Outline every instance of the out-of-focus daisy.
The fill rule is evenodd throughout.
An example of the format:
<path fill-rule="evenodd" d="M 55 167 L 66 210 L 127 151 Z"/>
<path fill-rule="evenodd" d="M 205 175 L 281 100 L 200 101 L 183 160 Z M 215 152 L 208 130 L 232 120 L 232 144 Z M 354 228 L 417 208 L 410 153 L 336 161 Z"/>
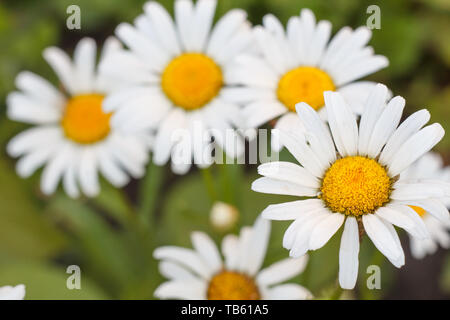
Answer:
<path fill-rule="evenodd" d="M 286 231 L 282 245 L 289 250 L 292 257 L 300 256 L 309 250 L 320 249 L 345 223 L 339 254 L 339 283 L 344 288 L 353 288 L 357 280 L 359 245 L 359 227 L 364 230 L 377 248 L 397 267 L 404 265 L 404 253 L 393 225 L 403 228 L 413 236 L 423 238 L 429 236 L 425 225 L 420 217 L 410 206 L 420 206 L 441 221 L 448 222 L 449 214 L 443 203 L 436 199 L 450 195 L 450 184 L 439 180 L 429 180 L 412 183 L 398 176 L 443 138 L 444 130 L 438 123 L 422 128 L 431 117 L 426 109 L 416 112 L 399 125 L 405 102 L 402 97 L 394 97 L 386 106 L 387 87 L 378 84 L 369 97 L 359 124 L 354 114 L 340 93 L 325 91 L 325 101 L 329 127 L 324 123 L 316 111 L 305 103 L 297 104 L 297 111 L 306 131 L 305 135 L 281 131 L 281 141 L 302 166 L 287 162 L 275 162 L 263 164 L 257 169 L 263 177 L 253 182 L 252 189 L 258 192 L 289 195 L 310 198 L 270 206 L 263 211 L 263 217 L 275 220 L 295 220 Z"/>
<path fill-rule="evenodd" d="M 99 191 L 98 171 L 115 186 L 120 187 L 129 181 L 128 173 L 135 177 L 143 175 L 147 158 L 147 145 L 149 138 L 142 135 L 123 134 L 116 121 L 116 114 L 105 113 L 101 106 L 105 96 L 119 86 L 102 73 L 96 71 L 96 45 L 93 39 L 85 38 L 76 45 L 73 62 L 61 49 L 55 47 L 47 48 L 43 55 L 61 81 L 61 90 L 56 88 L 46 80 L 36 74 L 26 71 L 19 74 L 16 79 L 16 85 L 21 91 L 10 93 L 7 99 L 7 114 L 10 119 L 34 125 L 34 127 L 15 136 L 8 144 L 7 151 L 11 156 L 20 158 L 17 164 L 17 173 L 23 177 L 28 177 L 41 166 L 45 166 L 41 178 L 41 188 L 43 193 L 50 194 L 54 192 L 61 179 L 66 193 L 73 198 L 79 196 L 79 187 L 86 196 L 95 196 Z M 110 37 L 105 43 L 100 60 L 104 59 L 120 48 L 120 42 Z"/>
<path fill-rule="evenodd" d="M 303 256 L 296 259 L 288 258 L 275 263 L 265 269 L 260 270 L 264 260 L 270 233 L 270 222 L 264 219 L 258 218 L 253 227 L 244 227 L 239 237 L 234 235 L 227 235 L 222 242 L 222 252 L 225 258 L 224 263 L 218 249 L 213 241 L 205 234 L 201 232 L 194 232 L 191 237 L 194 249 L 169 246 L 156 249 L 154 253 L 154 258 L 163 260 L 160 264 L 160 273 L 170 280 L 163 283 L 155 290 L 155 296 L 162 299 L 197 299 L 220 300 L 248 300 L 271 299 L 305 299 L 311 297 L 310 291 L 299 285 L 291 283 L 285 284 L 281 283 L 301 273 L 305 268 L 307 261 L 307 256 Z"/>
<path fill-rule="evenodd" d="M 231 80 L 244 85 L 244 88 L 232 88 L 225 91 L 224 95 L 231 100 L 245 105 L 243 113 L 249 127 L 257 127 L 280 116 L 274 128 L 298 130 L 299 123 L 294 106 L 301 101 L 307 103 L 325 119 L 323 92 L 328 91 L 339 91 L 355 113 L 361 113 L 368 94 L 375 84 L 369 81 L 356 81 L 387 66 L 388 62 L 386 57 L 374 54 L 373 47 L 366 46 L 371 36 L 371 31 L 364 26 L 354 30 L 345 26 L 330 40 L 332 26 L 329 21 L 316 22 L 314 14 L 308 9 L 303 9 L 300 14 L 289 19 L 286 32 L 278 19 L 270 13 L 263 18 L 263 26 L 255 26 L 255 35 L 263 56 L 245 55 L 237 58 L 238 66 L 230 75 Z M 271 146 L 278 151 L 281 146 L 275 138 Z"/>
<path fill-rule="evenodd" d="M 137 18 L 133 26 L 123 22 L 116 28 L 116 35 L 131 49 L 110 57 L 113 62 L 100 67 L 113 76 L 131 79 L 136 84 L 104 100 L 104 111 L 109 112 L 116 110 L 124 116 L 122 120 L 133 124 L 133 130 L 156 130 L 157 134 L 153 150 L 153 161 L 159 165 L 165 164 L 171 157 L 171 153 L 176 154 L 183 153 L 185 156 L 176 161 L 172 155 L 172 168 L 175 173 L 182 174 L 188 171 L 193 160 L 200 167 L 208 166 L 211 162 L 210 140 L 213 136 L 216 142 L 231 158 L 240 156 L 244 150 L 243 138 L 233 128 L 242 128 L 242 122 L 239 105 L 223 99 L 222 92 L 229 84 L 228 73 L 234 57 L 249 48 L 252 40 L 251 30 L 244 11 L 237 9 L 229 11 L 212 27 L 217 0 L 198 0 L 195 6 L 191 0 L 177 0 L 174 5 L 175 17 L 174 21 L 160 4 L 153 1 L 147 2 L 144 6 L 145 13 Z"/>
<path fill-rule="evenodd" d="M 450 221 L 442 221 L 438 219 L 419 206 L 411 206 L 422 218 L 430 234 L 430 238 L 421 240 L 414 237 L 410 237 L 410 246 L 412 254 L 415 258 L 419 259 L 423 258 L 426 254 L 431 254 L 435 253 L 439 245 L 446 249 L 450 248 L 450 237 L 449 233 L 450 227 Z M 401 174 L 402 179 L 412 182 L 418 182 L 425 181 L 429 179 L 437 179 L 450 182 L 450 167 L 443 167 L 443 161 L 440 155 L 436 153 L 429 152 L 416 162 L 407 170 Z M 439 200 L 443 202 L 446 207 L 450 209 L 450 196 Z"/>
<path fill-rule="evenodd" d="M 0 287 L 0 300 L 23 300 L 25 296 L 25 285 L 21 284 L 20 285 L 14 286 L 6 286 Z"/>

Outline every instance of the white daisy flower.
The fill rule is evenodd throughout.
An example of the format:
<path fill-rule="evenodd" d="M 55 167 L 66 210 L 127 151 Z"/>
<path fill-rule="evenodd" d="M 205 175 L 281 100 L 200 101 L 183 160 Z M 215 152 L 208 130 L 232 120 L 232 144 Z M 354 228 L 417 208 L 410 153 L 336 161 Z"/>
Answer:
<path fill-rule="evenodd" d="M 244 85 L 240 88 L 232 88 L 225 91 L 224 96 L 237 103 L 245 104 L 243 114 L 248 127 L 257 127 L 272 119 L 279 118 L 274 129 L 280 128 L 298 130 L 299 122 L 295 110 L 295 105 L 300 102 L 305 102 L 318 111 L 321 116 L 325 118 L 323 91 L 339 91 L 355 113 L 361 114 L 368 94 L 375 84 L 369 81 L 356 81 L 365 76 L 371 74 L 387 66 L 388 62 L 386 57 L 374 54 L 373 47 L 366 46 L 371 37 L 371 31 L 363 26 L 353 31 L 350 27 L 344 27 L 330 40 L 332 26 L 329 21 L 320 21 L 316 23 L 315 17 L 311 10 L 303 9 L 300 14 L 289 19 L 286 32 L 278 19 L 270 13 L 263 18 L 263 26 L 254 27 L 255 37 L 263 55 L 243 55 L 237 58 L 237 66 L 230 76 L 231 80 Z M 273 139 L 272 148 L 278 152 L 282 147 L 277 139 Z"/>
<path fill-rule="evenodd" d="M 223 262 L 217 246 L 207 235 L 201 232 L 193 232 L 191 238 L 194 249 L 190 249 L 171 246 L 161 247 L 155 250 L 154 257 L 161 260 L 159 267 L 161 274 L 170 280 L 158 286 L 155 292 L 155 296 L 161 299 L 183 299 L 196 300 L 201 299 L 216 300 L 303 299 L 312 297 L 311 293 L 300 285 L 291 283 L 279 284 L 294 277 L 302 272 L 306 266 L 308 256 L 303 256 L 296 259 L 288 258 L 275 263 L 260 271 L 264 260 L 270 235 L 270 222 L 264 219 L 258 218 L 253 227 L 244 227 L 239 237 L 234 235 L 227 235 L 222 242 L 222 252 L 226 260 Z"/>
<path fill-rule="evenodd" d="M 151 1 L 144 5 L 145 14 L 137 17 L 133 26 L 123 22 L 116 28 L 116 35 L 129 47 L 130 51 L 124 51 L 110 58 L 113 62 L 104 66 L 105 71 L 114 76 L 124 77 L 134 81 L 135 85 L 116 93 L 104 101 L 104 109 L 108 112 L 120 109 L 119 113 L 124 113 L 123 121 L 133 123 L 134 130 L 156 130 L 157 134 L 153 150 L 153 161 L 160 166 L 164 164 L 171 158 L 171 154 L 183 153 L 188 155 L 175 162 L 172 154 L 172 169 L 176 173 L 184 175 L 189 169 L 193 160 L 200 168 L 211 164 L 210 140 L 213 136 L 216 143 L 231 158 L 240 156 L 244 150 L 243 138 L 233 128 L 242 128 L 239 105 L 223 99 L 222 92 L 229 84 L 228 73 L 234 57 L 249 48 L 252 39 L 251 28 L 246 18 L 246 13 L 239 9 L 229 11 L 212 27 L 217 0 L 198 0 L 195 6 L 191 0 L 177 0 L 174 5 L 175 19 L 157 2 Z M 180 138 L 184 143 L 177 143 Z"/>
<path fill-rule="evenodd" d="M 22 284 L 13 287 L 11 286 L 6 286 L 0 287 L 0 300 L 23 300 L 25 296 L 25 286 Z"/>
<path fill-rule="evenodd" d="M 50 47 L 44 51 L 43 56 L 53 69 L 61 82 L 62 90 L 58 89 L 41 77 L 28 71 L 22 72 L 16 77 L 16 85 L 21 91 L 10 93 L 7 99 L 7 114 L 10 119 L 35 126 L 15 136 L 8 144 L 7 151 L 12 157 L 21 157 L 17 164 L 17 172 L 22 177 L 28 177 L 40 167 L 45 165 L 41 179 L 42 193 L 51 194 L 56 190 L 60 179 L 67 194 L 72 197 L 79 197 L 79 187 L 86 196 L 96 196 L 99 191 L 98 171 L 116 187 L 124 186 L 129 180 L 128 173 L 134 177 L 143 176 L 148 158 L 148 148 L 149 138 L 141 135 L 123 134 L 118 128 L 115 114 L 103 112 L 101 105 L 105 96 L 120 86 L 101 73 L 96 71 L 96 45 L 93 39 L 85 38 L 76 45 L 73 62 L 60 48 Z M 104 59 L 121 48 L 120 41 L 110 37 L 105 43 L 100 60 Z"/>
<path fill-rule="evenodd" d="M 403 97 L 395 97 L 386 105 L 387 88 L 379 83 L 369 97 L 358 126 L 356 117 L 340 93 L 324 92 L 329 128 L 313 108 L 304 103 L 297 104 L 297 113 L 306 129 L 305 135 L 281 131 L 280 136 L 283 143 L 302 166 L 287 162 L 276 162 L 261 164 L 257 171 L 263 176 L 252 183 L 252 190 L 259 192 L 311 198 L 271 205 L 264 210 L 263 217 L 275 220 L 295 220 L 286 231 L 282 245 L 289 250 L 292 257 L 301 256 L 309 250 L 320 249 L 345 223 L 339 255 L 339 281 L 342 288 L 353 289 L 357 279 L 360 229 L 365 231 L 376 247 L 397 267 L 404 265 L 404 253 L 393 225 L 403 228 L 412 235 L 423 239 L 429 236 L 425 223 L 410 206 L 419 206 L 444 223 L 448 222 L 449 214 L 443 203 L 437 199 L 450 195 L 450 184 L 439 180 L 423 180 L 413 183 L 398 177 L 402 172 L 440 141 L 444 134 L 443 128 L 437 123 L 421 128 L 429 121 L 430 115 L 426 109 L 416 112 L 399 125 L 405 103 Z"/>
<path fill-rule="evenodd" d="M 436 218 L 421 207 L 419 206 L 411 206 L 422 218 L 429 232 L 431 237 L 426 239 L 421 240 L 414 237 L 410 237 L 410 247 L 413 256 L 418 259 L 422 259 L 425 255 L 434 253 L 437 251 L 438 245 L 446 249 L 450 248 L 450 236 L 448 232 L 450 231 L 450 221 L 442 221 Z M 419 182 L 425 179 L 437 179 L 450 182 L 450 167 L 444 167 L 442 157 L 438 154 L 433 152 L 429 152 L 416 162 L 407 170 L 402 173 L 401 178 L 413 182 Z M 446 207 L 450 209 L 450 197 L 438 199 L 443 202 Z"/>

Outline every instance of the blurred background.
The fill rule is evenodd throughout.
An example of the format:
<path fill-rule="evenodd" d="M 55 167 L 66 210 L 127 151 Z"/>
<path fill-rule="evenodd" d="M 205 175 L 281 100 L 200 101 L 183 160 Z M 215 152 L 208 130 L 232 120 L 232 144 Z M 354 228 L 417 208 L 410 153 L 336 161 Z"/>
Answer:
<path fill-rule="evenodd" d="M 255 218 L 268 204 L 286 201 L 289 197 L 258 194 L 250 190 L 250 184 L 256 177 L 256 166 L 216 165 L 208 173 L 193 169 L 185 176 L 174 176 L 167 167 L 159 168 L 149 165 L 148 175 L 140 181 L 134 181 L 123 190 L 117 190 L 104 182 L 98 199 L 69 200 L 60 189 L 54 196 L 46 197 L 39 192 L 40 171 L 28 180 L 21 180 L 14 171 L 15 161 L 6 155 L 5 144 L 16 134 L 26 128 L 24 124 L 15 123 L 5 118 L 6 94 L 14 89 L 14 78 L 21 70 L 30 70 L 56 82 L 56 77 L 42 58 L 42 50 L 49 46 L 59 46 L 71 53 L 78 40 L 85 36 L 95 37 L 99 46 L 106 37 L 113 34 L 116 25 L 122 21 L 130 22 L 141 13 L 144 0 L 1 0 L 0 6 L 0 285 L 27 284 L 27 299 L 152 299 L 154 290 L 162 280 L 151 254 L 155 247 L 168 244 L 190 246 L 189 233 L 194 230 L 206 231 L 219 243 L 224 234 L 210 224 L 209 212 L 214 201 L 219 200 L 232 204 L 240 211 L 237 223 L 229 232 L 237 232 L 242 225 L 252 225 Z M 299 14 L 301 8 L 307 7 L 313 10 L 318 20 L 325 19 L 333 22 L 333 33 L 345 25 L 353 27 L 364 25 L 369 16 L 366 12 L 368 5 L 377 4 L 381 9 L 381 30 L 374 30 L 371 44 L 377 53 L 388 57 L 391 66 L 368 79 L 384 83 L 397 95 L 405 97 L 407 102 L 406 115 L 425 107 L 431 111 L 433 121 L 439 121 L 448 133 L 436 149 L 449 165 L 450 159 L 450 0 L 432 0 L 362 1 L 358 0 L 219 0 L 216 19 L 229 9 L 237 7 L 247 10 L 251 23 L 259 24 L 264 13 L 274 13 L 285 24 L 290 16 Z M 441 249 L 435 254 L 419 261 L 410 257 L 407 237 L 402 232 L 401 236 L 406 255 L 406 266 L 398 270 L 378 254 L 366 237 L 362 243 L 358 284 L 353 292 L 344 294 L 346 298 L 369 299 L 450 299 L 450 253 Z M 294 280 L 308 287 L 318 298 L 328 298 L 333 294 L 338 270 L 339 234 L 322 249 L 312 253 L 307 270 Z M 287 223 L 275 223 L 265 265 L 287 256 L 287 251 L 280 246 Z M 382 290 L 366 289 L 366 267 L 378 263 L 382 269 Z M 66 8 L 73 3 L 81 7 L 81 30 L 67 30 L 66 25 Z M 66 284 L 68 265 L 78 265 L 81 269 L 81 290 L 67 290 Z M 173 13 L 173 0 L 158 1 Z M 290 157 L 283 153 L 280 158 Z"/>

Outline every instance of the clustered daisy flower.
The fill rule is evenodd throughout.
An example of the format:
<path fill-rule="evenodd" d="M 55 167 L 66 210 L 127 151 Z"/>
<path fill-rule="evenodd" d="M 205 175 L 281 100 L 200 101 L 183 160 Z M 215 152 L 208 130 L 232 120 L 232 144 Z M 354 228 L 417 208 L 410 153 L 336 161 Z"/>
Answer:
<path fill-rule="evenodd" d="M 96 70 L 96 45 L 93 39 L 84 38 L 75 46 L 73 62 L 61 49 L 55 47 L 47 48 L 44 52 L 44 57 L 53 69 L 61 82 L 60 90 L 43 78 L 31 72 L 25 71 L 19 74 L 16 79 L 16 85 L 21 90 L 9 94 L 7 100 L 8 109 L 7 114 L 10 119 L 33 125 L 33 127 L 20 133 L 9 142 L 7 150 L 12 157 L 21 157 L 17 163 L 17 172 L 22 177 L 27 177 L 33 174 L 39 167 L 44 166 L 41 179 L 41 189 L 44 194 L 51 194 L 56 190 L 60 179 L 67 194 L 72 197 L 78 197 L 81 191 L 88 196 L 96 196 L 99 192 L 98 171 L 117 188 L 125 185 L 129 180 L 129 176 L 140 177 L 144 174 L 150 137 L 143 134 L 124 133 L 116 121 L 117 114 L 104 112 L 102 106 L 104 98 L 111 92 L 118 88 L 119 84 L 113 81 L 103 73 Z M 105 43 L 100 60 L 105 59 L 120 48 L 120 42 L 110 37 Z"/>
<path fill-rule="evenodd" d="M 110 74 L 133 80 L 134 84 L 113 94 L 104 101 L 104 108 L 107 112 L 116 111 L 124 115 L 123 121 L 133 123 L 132 130 L 157 131 L 153 149 L 153 163 L 164 165 L 172 156 L 172 168 L 175 173 L 184 174 L 189 170 L 193 159 L 195 164 L 201 167 L 210 166 L 212 159 L 210 142 L 213 137 L 217 145 L 223 149 L 229 157 L 239 157 L 244 151 L 243 139 L 233 128 L 242 128 L 242 122 L 239 105 L 222 98 L 222 91 L 229 86 L 229 71 L 234 57 L 247 50 L 252 42 L 251 29 L 243 10 L 235 9 L 228 12 L 213 27 L 213 20 L 217 0 L 200 0 L 194 5 L 191 0 L 177 0 L 174 5 L 175 19 L 173 20 L 165 9 L 157 2 L 151 1 L 144 5 L 145 13 L 137 18 L 133 26 L 123 23 L 117 27 L 116 34 L 130 49 L 111 56 L 111 60 L 101 68 Z"/>
<path fill-rule="evenodd" d="M 395 226 L 404 229 L 410 236 L 412 253 L 418 259 L 435 252 L 438 246 L 450 248 L 450 169 L 443 167 L 442 159 L 430 151 L 444 136 L 444 129 L 437 123 L 426 126 L 431 117 L 427 109 L 417 111 L 401 122 L 406 100 L 398 96 L 392 98 L 386 86 L 361 79 L 387 66 L 387 57 L 376 55 L 368 43 L 372 35 L 369 29 L 344 27 L 332 38 L 330 21 L 318 21 L 308 8 L 288 20 L 286 28 L 271 14 L 264 16 L 262 26 L 251 27 L 244 10 L 232 9 L 213 23 L 218 0 L 175 0 L 173 18 L 159 2 L 149 1 L 133 24 L 122 23 L 115 30 L 116 37 L 107 38 L 97 63 L 97 46 L 93 39 L 83 38 L 76 46 L 72 58 L 57 47 L 46 48 L 43 55 L 61 82 L 54 85 L 40 76 L 25 70 L 15 78 L 18 90 L 7 95 L 8 118 L 33 126 L 11 138 L 6 151 L 17 160 L 16 170 L 21 177 L 28 177 L 42 167 L 41 190 L 46 196 L 54 193 L 60 182 L 69 197 L 96 196 L 100 191 L 99 174 L 116 187 L 123 187 L 132 178 L 142 178 L 151 151 L 154 164 L 164 165 L 170 161 L 173 173 L 186 174 L 194 163 L 201 168 L 209 167 L 217 155 L 216 145 L 231 158 L 243 158 L 246 137 L 254 139 L 256 128 L 275 119 L 272 147 L 277 152 L 284 145 L 298 162 L 268 162 L 257 167 L 261 176 L 250 187 L 256 192 L 295 196 L 295 201 L 269 205 L 251 227 L 242 227 L 239 236 L 231 234 L 224 237 L 220 252 L 213 240 L 203 232 L 192 232 L 192 249 L 164 245 L 154 251 L 162 275 L 168 279 L 157 288 L 154 295 L 162 299 L 256 300 L 263 299 L 307 299 L 313 297 L 309 290 L 296 283 L 285 283 L 305 270 L 309 250 L 321 249 L 343 225 L 339 254 L 339 285 L 347 290 L 355 287 L 358 273 L 360 242 L 366 234 L 379 251 L 396 267 L 404 266 L 405 257 Z M 285 232 L 282 244 L 291 256 L 262 269 L 272 228 L 269 220 L 294 220 Z M 234 206 L 218 201 L 211 210 L 210 223 L 218 231 L 225 232 L 236 225 L 240 214 Z M 24 299 L 25 285 L 0 287 L 0 299 Z"/>
<path fill-rule="evenodd" d="M 389 62 L 385 56 L 375 55 L 372 47 L 366 46 L 371 36 L 371 31 L 364 26 L 354 30 L 348 27 L 343 28 L 331 39 L 331 24 L 328 20 L 316 22 L 314 14 L 308 9 L 303 9 L 300 14 L 289 19 L 286 32 L 278 19 L 270 14 L 263 17 L 263 26 L 255 26 L 254 33 L 262 55 L 244 55 L 237 57 L 237 66 L 235 72 L 231 73 L 232 80 L 244 86 L 227 90 L 226 92 L 230 99 L 245 105 L 243 112 L 247 127 L 256 127 L 279 117 L 274 129 L 292 130 L 296 131 L 301 124 L 295 112 L 295 105 L 300 102 L 305 102 L 318 112 L 325 119 L 327 112 L 324 108 L 324 91 L 340 92 L 353 111 L 359 114 L 363 112 L 363 106 L 370 90 L 374 87 L 375 83 L 368 81 L 357 81 L 363 77 L 373 73 L 387 66 Z M 279 150 L 281 146 L 277 139 L 272 139 L 273 150 Z"/>
<path fill-rule="evenodd" d="M 241 231 L 240 236 L 228 235 L 223 239 L 222 245 L 223 261 L 215 244 L 207 235 L 201 232 L 193 232 L 191 238 L 194 249 L 190 249 L 171 246 L 161 247 L 155 250 L 154 257 L 161 260 L 160 273 L 170 280 L 158 286 L 155 292 L 156 297 L 164 299 L 196 299 L 221 300 L 300 299 L 306 299 L 311 297 L 311 293 L 303 287 L 295 283 L 279 284 L 294 277 L 303 271 L 307 262 L 307 255 L 295 259 L 287 258 L 261 270 L 265 256 L 270 235 L 270 222 L 264 219 L 258 218 L 253 227 L 244 227 Z"/>
<path fill-rule="evenodd" d="M 325 101 L 329 127 L 321 120 L 318 113 L 306 103 L 297 104 L 297 113 L 306 130 L 304 135 L 284 131 L 280 132 L 281 140 L 300 165 L 288 162 L 274 162 L 262 164 L 257 170 L 263 177 L 253 182 L 252 189 L 259 192 L 290 195 L 309 198 L 269 206 L 262 213 L 264 218 L 276 220 L 294 220 L 284 235 L 283 246 L 290 250 L 291 257 L 298 257 L 310 250 L 319 249 L 344 225 L 339 255 L 339 282 L 343 288 L 352 289 L 357 280 L 360 237 L 359 226 L 361 226 L 377 248 L 398 268 L 404 264 L 404 253 L 393 225 L 403 228 L 411 235 L 420 239 L 428 237 L 428 231 L 420 217 L 411 206 L 421 207 L 444 223 L 448 223 L 450 213 L 439 199 L 450 195 L 450 184 L 437 180 L 428 180 L 413 182 L 402 178 L 401 173 L 438 143 L 444 135 L 444 129 L 437 123 L 423 127 L 431 117 L 426 109 L 416 112 L 399 125 L 405 103 L 404 99 L 398 96 L 385 103 L 388 94 L 386 86 L 378 84 L 367 99 L 367 104 L 358 125 L 354 114 L 340 93 L 325 91 Z"/>
<path fill-rule="evenodd" d="M 421 240 L 414 237 L 410 237 L 410 244 L 412 255 L 416 258 L 421 259 L 427 254 L 431 254 L 435 253 L 439 245 L 447 250 L 450 246 L 450 236 L 448 232 L 450 229 L 450 219 L 442 219 L 438 216 L 434 215 L 433 212 L 429 212 L 418 204 L 411 206 L 423 220 L 431 237 Z M 450 182 L 450 167 L 444 167 L 442 157 L 438 154 L 430 151 L 417 161 L 401 174 L 402 179 L 412 182 L 430 181 L 429 180 Z M 438 199 L 448 208 L 450 208 L 450 196 Z"/>

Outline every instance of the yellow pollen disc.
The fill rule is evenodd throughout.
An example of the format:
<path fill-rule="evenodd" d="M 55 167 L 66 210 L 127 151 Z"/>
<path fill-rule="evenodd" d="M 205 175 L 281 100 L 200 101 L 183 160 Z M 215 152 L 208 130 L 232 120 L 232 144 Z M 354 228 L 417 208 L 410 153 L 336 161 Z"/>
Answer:
<path fill-rule="evenodd" d="M 320 197 L 332 211 L 355 216 L 371 213 L 389 201 L 391 190 L 392 182 L 385 169 L 375 160 L 359 156 L 351 156 L 337 160 L 326 172 L 322 181 L 321 192 Z"/>
<path fill-rule="evenodd" d="M 222 271 L 214 276 L 211 280 L 208 288 L 207 295 L 208 300 L 258 300 L 261 298 L 257 287 L 253 279 L 241 273 L 229 271 Z"/>
<path fill-rule="evenodd" d="M 278 84 L 277 95 L 279 100 L 290 110 L 295 112 L 295 105 L 300 102 L 304 102 L 308 104 L 317 111 L 324 105 L 324 99 L 323 95 L 324 91 L 334 91 L 335 87 L 332 80 L 328 74 L 318 68 L 312 67 L 299 67 L 294 69 L 293 69 L 283 75 Z"/>
<path fill-rule="evenodd" d="M 426 213 L 426 209 L 425 211 L 423 208 L 416 206 L 412 206 L 412 205 L 410 206 L 419 216 L 424 217 Z"/>
<path fill-rule="evenodd" d="M 215 97 L 218 93 L 223 84 L 223 78 L 221 69 L 213 60 L 204 54 L 196 53 L 186 53 L 180 55 L 172 60 L 163 71 L 161 83 L 163 91 L 166 95 L 174 104 L 187 110 L 191 110 L 201 108 Z"/>
<path fill-rule="evenodd" d="M 110 128 L 109 120 L 112 114 L 103 112 L 102 107 L 103 95 L 95 94 L 77 95 L 70 99 L 66 105 L 61 124 L 66 136 L 76 142 L 82 144 L 89 144 L 97 142 L 105 138 L 109 134 Z"/>

